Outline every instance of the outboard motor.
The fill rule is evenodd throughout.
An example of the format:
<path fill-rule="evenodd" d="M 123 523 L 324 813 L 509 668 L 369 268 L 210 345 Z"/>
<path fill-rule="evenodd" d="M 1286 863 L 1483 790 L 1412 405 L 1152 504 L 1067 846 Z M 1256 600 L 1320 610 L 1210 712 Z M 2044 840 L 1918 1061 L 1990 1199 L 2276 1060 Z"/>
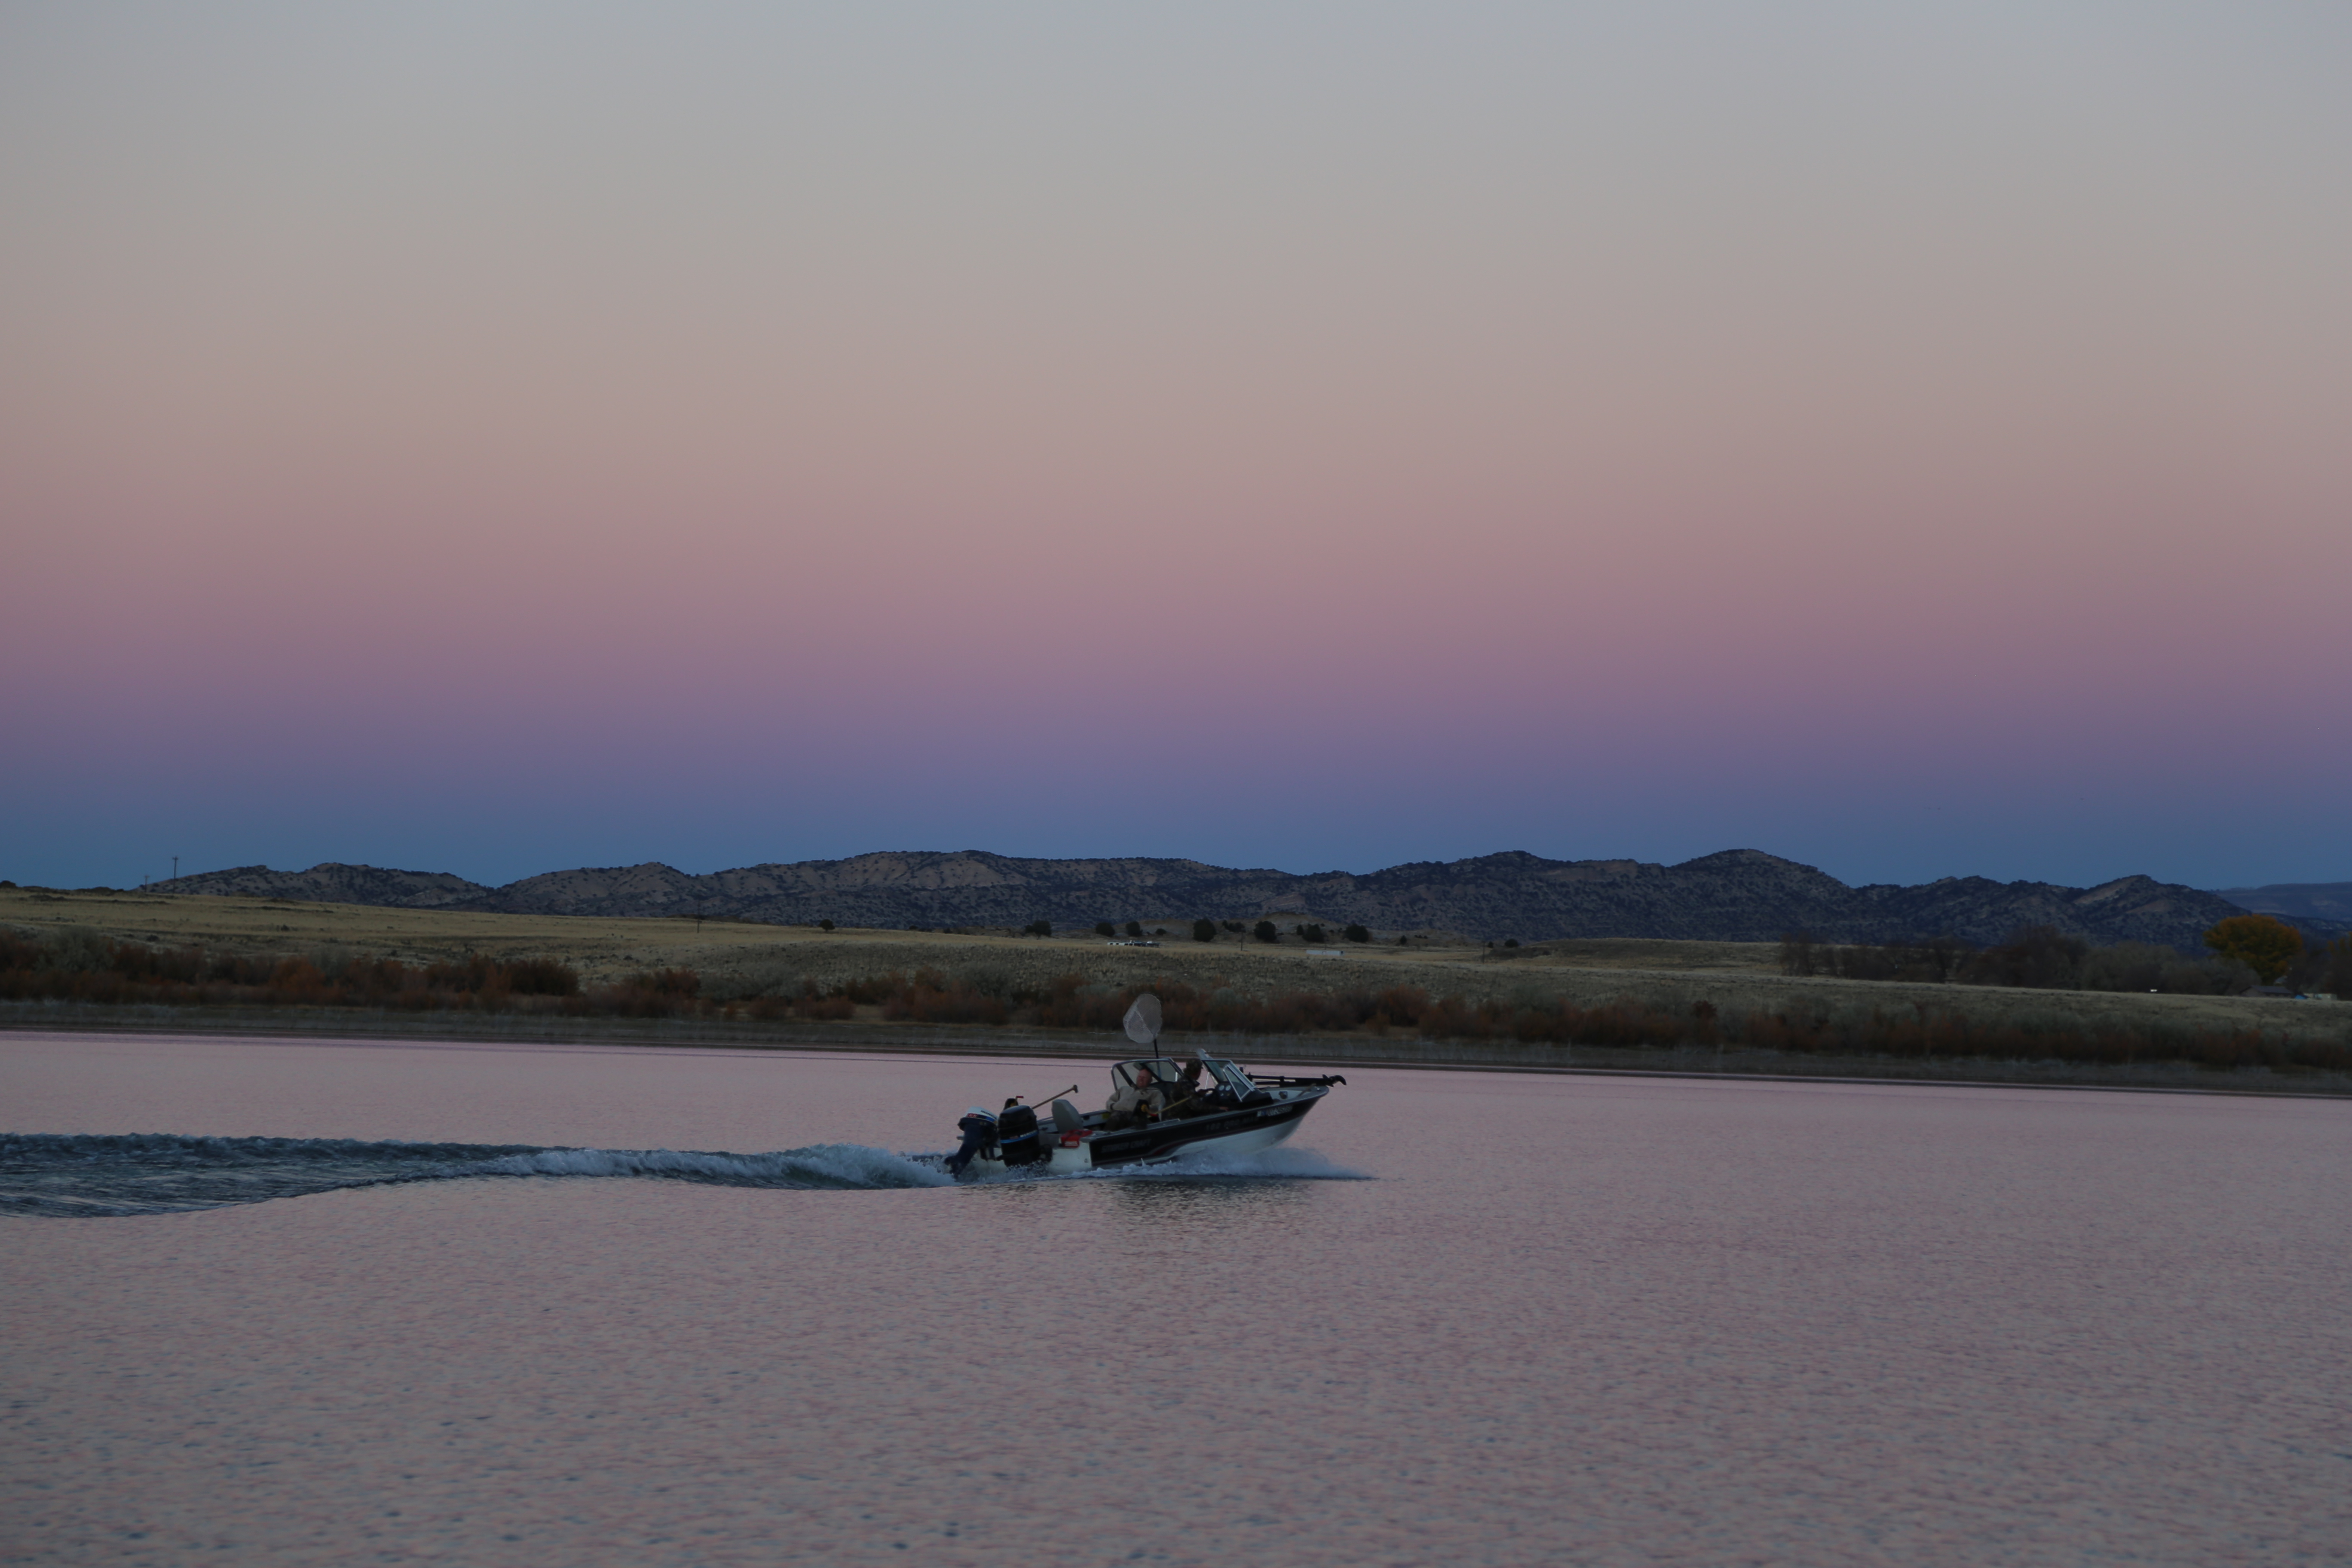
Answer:
<path fill-rule="evenodd" d="M 1003 1162 L 1008 1167 L 1036 1163 L 1051 1159 L 1039 1136 L 1039 1124 L 1035 1111 L 1026 1105 L 1015 1105 L 1000 1111 L 997 1122 L 997 1140 Z"/>

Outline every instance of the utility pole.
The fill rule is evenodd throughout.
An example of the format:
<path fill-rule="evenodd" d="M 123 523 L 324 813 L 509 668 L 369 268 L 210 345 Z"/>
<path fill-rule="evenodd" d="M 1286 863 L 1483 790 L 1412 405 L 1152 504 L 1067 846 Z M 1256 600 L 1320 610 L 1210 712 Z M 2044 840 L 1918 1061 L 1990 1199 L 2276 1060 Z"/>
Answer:
<path fill-rule="evenodd" d="M 172 857 L 173 866 L 173 879 L 176 880 L 179 877 L 177 868 L 180 858 L 176 855 Z"/>

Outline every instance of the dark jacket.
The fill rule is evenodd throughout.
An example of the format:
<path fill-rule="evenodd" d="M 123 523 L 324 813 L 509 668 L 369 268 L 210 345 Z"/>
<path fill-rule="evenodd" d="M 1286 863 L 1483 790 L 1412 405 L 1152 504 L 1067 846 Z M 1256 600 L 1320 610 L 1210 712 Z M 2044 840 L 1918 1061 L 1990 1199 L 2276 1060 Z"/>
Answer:
<path fill-rule="evenodd" d="M 1043 1154 L 1036 1112 L 1027 1106 L 1013 1106 L 1003 1110 L 997 1119 L 997 1138 L 1004 1163 L 1008 1165 L 1035 1163 Z"/>

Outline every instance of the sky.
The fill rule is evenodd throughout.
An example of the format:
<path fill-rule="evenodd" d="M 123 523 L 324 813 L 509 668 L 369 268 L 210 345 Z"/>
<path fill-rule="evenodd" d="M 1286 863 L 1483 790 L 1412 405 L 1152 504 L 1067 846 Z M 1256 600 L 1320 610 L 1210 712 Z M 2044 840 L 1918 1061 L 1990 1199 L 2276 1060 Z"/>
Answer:
<path fill-rule="evenodd" d="M 0 23 L 0 878 L 77 887 L 238 865 L 356 861 L 502 881 L 551 868 L 660 860 L 693 871 L 893 848 L 1171 857 L 1316 872 L 1495 852 L 1664 861 L 1755 847 L 1865 883 L 1971 874 L 2086 885 L 2135 872 L 2208 887 L 2352 877 L 2352 7 L 2313 3 L 1318 4 L 175 5 L 11 2 Z"/>

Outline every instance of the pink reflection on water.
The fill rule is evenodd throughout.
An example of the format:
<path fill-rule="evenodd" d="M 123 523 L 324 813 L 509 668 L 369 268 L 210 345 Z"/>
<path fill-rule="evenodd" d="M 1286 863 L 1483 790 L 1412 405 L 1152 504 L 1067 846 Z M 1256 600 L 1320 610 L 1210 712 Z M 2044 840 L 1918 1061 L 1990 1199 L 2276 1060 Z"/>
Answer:
<path fill-rule="evenodd" d="M 2322 1102 L 2000 1090 L 1780 1086 L 1365 1070 L 1315 1114 L 1299 1142 L 1374 1182 L 1091 1181 L 870 1193 L 751 1191 L 629 1180 L 516 1180 L 373 1189 L 156 1219 L 13 1222 L 7 1535 L 26 1560 L 406 1561 L 637 1563 L 1016 1560 L 1306 1563 L 2249 1561 L 2347 1552 L 2348 1106 Z M 256 1132 L 756 1151 L 827 1142 L 940 1148 L 963 1103 L 1068 1082 L 1067 1064 L 21 1037 L 0 1039 L 0 1073 L 17 1130 Z"/>

